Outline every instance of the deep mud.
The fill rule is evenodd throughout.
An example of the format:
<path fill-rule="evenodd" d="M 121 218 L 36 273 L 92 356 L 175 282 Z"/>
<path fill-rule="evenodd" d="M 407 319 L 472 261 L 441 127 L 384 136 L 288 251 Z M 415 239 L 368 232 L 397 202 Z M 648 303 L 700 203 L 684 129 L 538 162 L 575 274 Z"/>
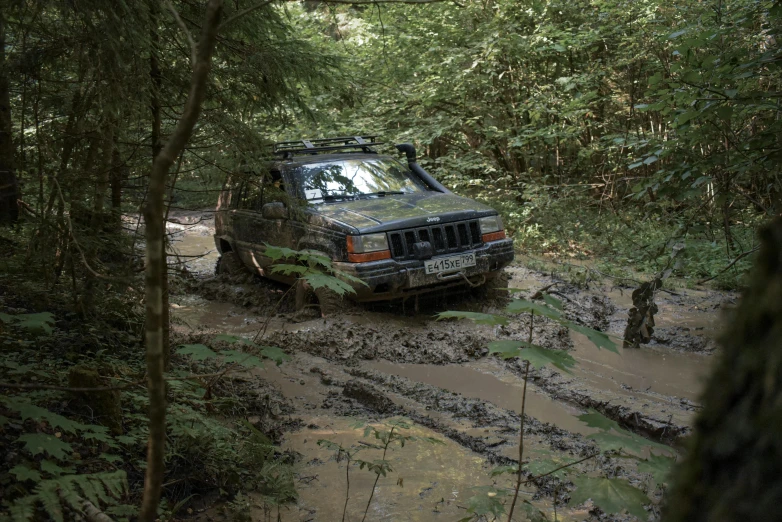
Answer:
<path fill-rule="evenodd" d="M 353 418 L 377 424 L 402 416 L 416 423 L 412 430 L 421 437 L 439 437 L 446 445 L 419 443 L 394 451 L 394 472 L 380 480 L 368 520 L 454 520 L 464 515 L 471 487 L 495 484 L 510 488 L 509 478 L 489 478 L 492 466 L 517 462 L 521 403 L 521 367 L 518 361 L 487 357 L 487 342 L 497 339 L 527 339 L 530 318 L 520 315 L 503 327 L 475 325 L 466 321 L 435 321 L 435 313 L 448 309 L 495 311 L 499 303 L 475 300 L 473 296 L 438 296 L 415 305 L 395 303 L 361 307 L 348 314 L 321 319 L 316 309 L 294 314 L 284 286 L 248 276 L 230 279 L 214 277 L 215 252 L 199 257 L 181 258 L 187 274 L 175 285 L 171 301 L 175 328 L 181 335 L 227 333 L 250 336 L 262 331 L 262 344 L 279 346 L 295 357 L 290 362 L 252 375 L 279 392 L 273 417 L 287 420 L 263 427 L 263 415 L 253 415 L 262 428 L 286 432 L 273 434 L 287 450 L 299 454 L 300 498 L 299 506 L 282 513 L 282 520 L 339 520 L 344 502 L 345 466 L 315 442 L 320 438 L 331 438 L 346 446 L 359 445 L 363 432 L 350 427 Z M 704 290 L 678 290 L 656 294 L 658 311 L 653 341 L 638 348 L 620 349 L 621 355 L 596 348 L 584 337 L 536 316 L 532 342 L 554 349 L 568 350 L 578 362 L 571 375 L 546 368 L 530 372 L 524 431 L 526 461 L 574 459 L 595 454 L 599 449 L 587 436 L 597 431 L 576 418 L 592 408 L 642 436 L 676 446 L 689 431 L 703 378 L 709 370 L 715 335 L 726 309 L 735 303 L 736 295 Z M 515 265 L 508 270 L 511 285 L 527 297 L 546 285 L 563 301 L 565 313 L 574 321 L 619 337 L 625 327 L 632 289 L 596 285 L 583 289 Z M 568 479 L 551 476 L 522 488 L 526 497 L 553 519 L 554 491 L 557 495 L 559 520 L 623 520 L 621 515 L 606 516 L 593 506 L 565 506 L 572 484 Z M 574 467 L 576 471 L 627 479 L 658 502 L 661 494 L 631 460 L 600 455 Z M 212 247 L 209 215 L 184 215 L 176 227 L 172 248 L 183 255 L 198 256 Z M 353 471 L 349 515 L 360 520 L 373 476 L 364 471 Z"/>

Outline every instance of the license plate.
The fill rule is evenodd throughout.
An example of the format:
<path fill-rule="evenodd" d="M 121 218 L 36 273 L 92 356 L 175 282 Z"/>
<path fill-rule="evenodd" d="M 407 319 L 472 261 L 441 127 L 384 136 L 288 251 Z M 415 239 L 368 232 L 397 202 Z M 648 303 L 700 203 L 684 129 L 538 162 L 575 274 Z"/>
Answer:
<path fill-rule="evenodd" d="M 452 271 L 457 271 L 467 267 L 471 267 L 476 265 L 475 255 L 473 252 L 468 254 L 464 254 L 440 258 L 433 259 L 425 261 L 425 270 L 426 274 L 433 274 Z"/>

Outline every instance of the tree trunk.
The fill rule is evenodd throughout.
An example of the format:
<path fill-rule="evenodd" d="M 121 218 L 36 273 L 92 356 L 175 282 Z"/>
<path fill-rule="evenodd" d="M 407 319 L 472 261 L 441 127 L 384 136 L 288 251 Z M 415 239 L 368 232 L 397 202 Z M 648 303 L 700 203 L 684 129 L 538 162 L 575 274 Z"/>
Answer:
<path fill-rule="evenodd" d="M 6 21 L 0 11 L 0 225 L 15 223 L 18 219 L 19 184 L 15 174 L 14 153 L 10 99 L 8 69 L 5 56 L 5 43 Z"/>
<path fill-rule="evenodd" d="M 150 76 L 152 83 L 152 92 L 150 102 L 150 108 L 152 116 L 151 145 L 153 163 L 162 148 L 161 125 L 162 127 L 161 106 L 162 73 L 160 69 L 159 53 L 159 34 L 158 30 L 159 10 L 159 5 L 153 0 L 150 5 L 150 17 L 151 21 L 150 40 Z M 170 309 L 168 275 L 168 268 L 166 248 L 168 244 L 164 243 L 161 279 L 162 283 L 162 297 L 163 301 L 162 312 L 164 369 L 168 371 L 170 359 Z M 161 233 L 166 239 L 166 220 L 164 219 L 161 224 L 162 229 Z"/>
<path fill-rule="evenodd" d="M 752 273 L 753 280 L 720 340 L 722 351 L 703 393 L 703 408 L 696 419 L 685 457 L 675 471 L 663 518 L 665 522 L 734 521 L 766 521 L 782 519 L 782 478 L 779 472 L 779 464 L 782 460 L 782 368 L 782 234 L 782 218 L 761 231 L 762 246 Z"/>
<path fill-rule="evenodd" d="M 147 463 L 142 503 L 139 518 L 141 522 L 153 522 L 157 517 L 157 507 L 160 499 L 164 469 L 166 394 L 164 371 L 163 281 L 165 264 L 165 248 L 163 228 L 164 195 L 168 171 L 189 140 L 199 116 L 204 97 L 222 9 L 222 0 L 209 0 L 196 54 L 190 89 L 183 114 L 170 138 L 153 161 L 150 177 L 149 194 L 144 211 L 146 226 L 146 260 L 145 283 L 146 313 L 146 352 L 149 399 L 149 434 Z"/>

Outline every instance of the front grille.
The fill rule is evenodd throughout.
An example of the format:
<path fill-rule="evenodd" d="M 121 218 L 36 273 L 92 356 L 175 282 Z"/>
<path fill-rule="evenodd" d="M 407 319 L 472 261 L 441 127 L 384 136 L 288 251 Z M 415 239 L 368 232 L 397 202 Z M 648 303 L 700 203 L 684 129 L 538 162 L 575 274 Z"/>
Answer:
<path fill-rule="evenodd" d="M 482 240 L 478 220 L 465 221 L 389 232 L 388 237 L 392 257 L 398 260 L 415 259 L 413 245 L 418 242 L 427 241 L 431 243 L 435 255 L 440 255 L 460 252 L 476 248 L 482 244 Z"/>

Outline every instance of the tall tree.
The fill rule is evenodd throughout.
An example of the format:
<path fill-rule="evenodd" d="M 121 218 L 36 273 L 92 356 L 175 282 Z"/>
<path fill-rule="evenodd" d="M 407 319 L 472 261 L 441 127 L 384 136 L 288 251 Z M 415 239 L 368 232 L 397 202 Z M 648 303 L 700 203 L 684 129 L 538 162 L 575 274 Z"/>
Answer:
<path fill-rule="evenodd" d="M 145 283 L 146 311 L 146 343 L 149 401 L 149 441 L 143 500 L 139 519 L 144 522 L 153 522 L 156 518 L 164 473 L 166 397 L 166 389 L 163 372 L 165 364 L 164 347 L 166 342 L 164 324 L 163 296 L 165 273 L 165 245 L 164 198 L 169 170 L 184 149 L 198 120 L 205 95 L 222 9 L 223 0 L 209 0 L 197 48 L 193 52 L 192 75 L 190 88 L 184 111 L 169 139 L 153 160 L 147 202 L 144 211 L 146 226 L 146 260 Z"/>
<path fill-rule="evenodd" d="M 9 72 L 5 53 L 7 24 L 3 12 L 0 10 L 0 225 L 16 222 L 18 218 L 18 208 L 19 186 L 15 171 L 14 149 L 11 112 Z"/>

